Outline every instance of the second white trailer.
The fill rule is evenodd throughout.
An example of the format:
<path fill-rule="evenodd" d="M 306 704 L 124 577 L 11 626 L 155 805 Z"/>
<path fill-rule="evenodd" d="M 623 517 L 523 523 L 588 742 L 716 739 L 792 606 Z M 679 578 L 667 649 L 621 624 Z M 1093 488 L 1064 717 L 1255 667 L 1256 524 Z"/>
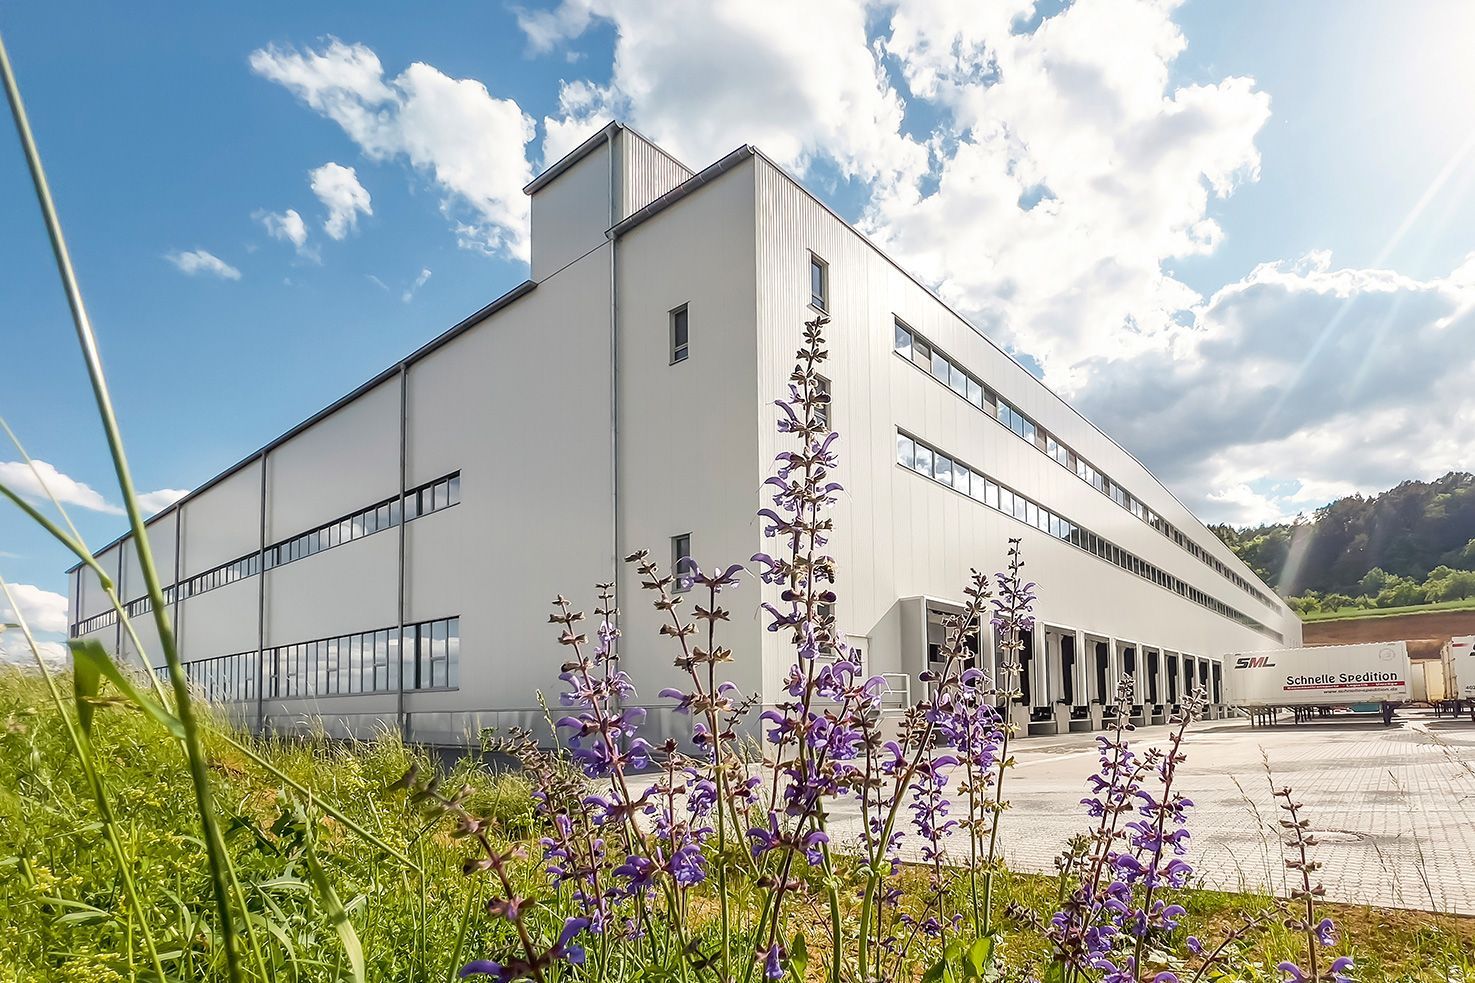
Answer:
<path fill-rule="evenodd" d="M 1444 675 L 1446 699 L 1461 700 L 1475 699 L 1475 636 L 1457 636 L 1451 638 L 1441 651 L 1441 659 Z"/>
<path fill-rule="evenodd" d="M 1396 642 L 1296 648 L 1229 655 L 1226 659 L 1225 699 L 1231 705 L 1250 708 L 1263 707 L 1329 706 L 1373 702 L 1406 702 L 1410 697 L 1411 666 L 1405 643 Z"/>

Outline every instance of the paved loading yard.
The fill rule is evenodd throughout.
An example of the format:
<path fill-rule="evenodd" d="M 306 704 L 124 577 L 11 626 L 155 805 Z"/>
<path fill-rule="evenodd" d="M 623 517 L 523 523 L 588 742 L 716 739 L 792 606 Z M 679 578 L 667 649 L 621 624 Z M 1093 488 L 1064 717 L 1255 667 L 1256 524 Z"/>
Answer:
<path fill-rule="evenodd" d="M 1282 814 L 1274 808 L 1261 751 L 1268 757 L 1277 785 L 1291 785 L 1324 843 L 1317 851 L 1329 900 L 1475 914 L 1475 885 L 1469 875 L 1475 862 L 1475 725 L 1407 710 L 1391 729 L 1364 721 L 1252 729 L 1242 721 L 1201 722 L 1192 728 L 1179 780 L 1196 807 L 1189 813 L 1190 861 L 1208 886 L 1228 889 L 1261 888 L 1282 892 L 1284 873 L 1275 822 Z M 1003 832 L 1007 861 L 1013 869 L 1049 872 L 1070 835 L 1086 830 L 1086 821 L 1079 801 L 1098 760 L 1090 735 L 1018 741 L 1017 764 L 1007 780 L 1009 809 Z M 1168 729 L 1154 726 L 1135 731 L 1136 744 L 1163 743 Z M 836 836 L 854 835 L 859 827 L 853 814 L 831 826 Z M 966 841 L 954 847 L 966 859 Z"/>

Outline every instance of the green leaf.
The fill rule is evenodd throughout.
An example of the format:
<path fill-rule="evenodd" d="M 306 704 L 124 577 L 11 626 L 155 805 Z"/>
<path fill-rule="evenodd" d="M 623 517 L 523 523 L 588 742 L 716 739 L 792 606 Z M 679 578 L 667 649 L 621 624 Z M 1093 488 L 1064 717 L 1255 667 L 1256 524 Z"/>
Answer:
<path fill-rule="evenodd" d="M 964 950 L 961 943 L 955 941 L 947 944 L 939 961 L 929 968 L 922 978 L 922 983 L 961 983 L 962 977 L 957 967 L 961 966 Z"/>
<path fill-rule="evenodd" d="M 73 640 L 68 643 L 72 653 L 74 666 L 73 677 L 79 720 L 85 734 L 90 738 L 93 715 L 98 698 L 101 679 L 106 678 L 123 693 L 132 704 L 164 726 L 175 739 L 185 740 L 185 731 L 179 719 L 136 687 L 131 679 L 123 673 L 96 640 Z"/>
<path fill-rule="evenodd" d="M 330 923 L 339 936 L 349 961 L 355 983 L 364 983 L 366 969 L 362 946 L 347 912 L 317 858 L 311 836 L 306 839 L 304 857 L 312 883 L 327 914 Z"/>
<path fill-rule="evenodd" d="M 1063 959 L 1055 958 L 1047 967 L 1043 975 L 1042 983 L 1065 983 L 1066 975 L 1066 965 Z"/>
<path fill-rule="evenodd" d="M 982 937 L 974 941 L 965 954 L 966 970 L 966 978 L 970 980 L 982 980 L 992 965 L 997 937 L 991 934 Z"/>
<path fill-rule="evenodd" d="M 807 946 L 803 934 L 799 933 L 795 935 L 789 947 L 789 955 L 788 962 L 789 978 L 800 983 L 804 980 L 808 962 Z"/>

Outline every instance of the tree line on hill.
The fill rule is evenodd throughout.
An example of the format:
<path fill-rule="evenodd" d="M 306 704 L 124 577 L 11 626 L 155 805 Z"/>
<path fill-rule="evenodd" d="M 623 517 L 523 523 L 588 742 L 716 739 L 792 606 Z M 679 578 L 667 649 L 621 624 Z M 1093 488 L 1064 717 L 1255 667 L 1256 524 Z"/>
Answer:
<path fill-rule="evenodd" d="M 1384 608 L 1475 598 L 1475 474 L 1452 472 L 1432 481 L 1407 481 L 1379 494 L 1347 496 L 1291 521 L 1241 528 L 1218 524 L 1210 527 L 1258 575 L 1302 614 L 1353 607 Z"/>

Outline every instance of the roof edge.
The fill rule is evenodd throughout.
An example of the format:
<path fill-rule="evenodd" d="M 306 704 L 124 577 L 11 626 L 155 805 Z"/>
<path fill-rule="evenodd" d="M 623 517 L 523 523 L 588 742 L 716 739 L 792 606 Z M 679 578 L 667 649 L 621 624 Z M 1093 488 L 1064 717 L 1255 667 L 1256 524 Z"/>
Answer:
<path fill-rule="evenodd" d="M 524 194 L 532 195 L 546 186 L 581 160 L 598 147 L 610 141 L 614 133 L 626 127 L 618 121 L 610 121 L 572 150 L 566 153 L 525 186 L 522 190 Z"/>
<path fill-rule="evenodd" d="M 743 161 L 760 155 L 756 148 L 745 144 L 690 177 L 617 223 L 607 231 L 608 238 L 617 238 L 656 214 L 663 211 L 735 167 Z"/>

